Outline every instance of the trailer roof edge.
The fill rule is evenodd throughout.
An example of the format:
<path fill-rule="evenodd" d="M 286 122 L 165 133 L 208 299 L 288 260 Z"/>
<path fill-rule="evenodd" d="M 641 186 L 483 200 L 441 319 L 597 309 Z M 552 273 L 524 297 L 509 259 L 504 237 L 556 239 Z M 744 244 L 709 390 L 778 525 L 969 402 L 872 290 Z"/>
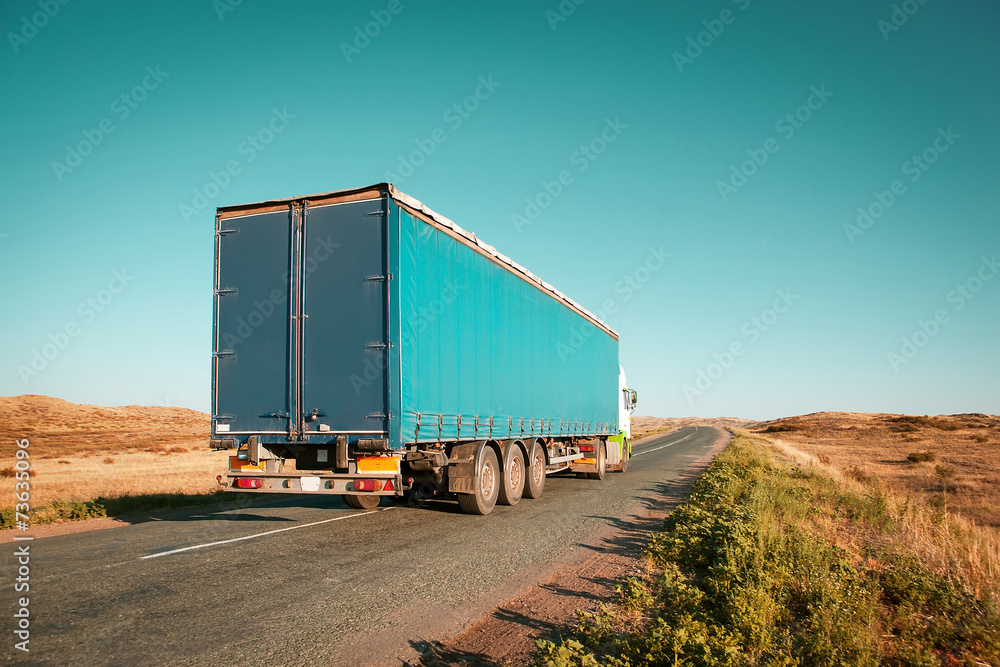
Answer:
<path fill-rule="evenodd" d="M 616 338 L 620 338 L 619 333 L 602 320 L 549 283 L 543 280 L 524 267 L 501 253 L 497 249 L 478 238 L 475 234 L 464 229 L 445 216 L 441 215 L 418 200 L 400 191 L 391 184 L 388 184 L 389 194 L 395 201 L 423 214 L 435 222 L 467 240 L 469 244 L 479 251 L 489 256 L 495 261 L 503 265 L 540 289 L 550 294 Z"/>

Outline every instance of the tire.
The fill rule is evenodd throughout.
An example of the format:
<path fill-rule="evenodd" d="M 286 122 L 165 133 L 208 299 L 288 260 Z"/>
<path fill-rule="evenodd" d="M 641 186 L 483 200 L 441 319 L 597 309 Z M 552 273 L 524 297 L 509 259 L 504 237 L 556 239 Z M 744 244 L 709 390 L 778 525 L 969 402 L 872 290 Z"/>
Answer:
<path fill-rule="evenodd" d="M 630 459 L 629 452 L 629 445 L 628 441 L 623 439 L 622 448 L 622 453 L 621 466 L 619 472 L 623 473 L 627 472 Z"/>
<path fill-rule="evenodd" d="M 529 449 L 529 461 L 531 465 L 527 472 L 523 495 L 528 498 L 532 499 L 536 499 L 540 497 L 544 489 L 546 477 L 545 471 L 546 461 L 545 454 L 543 449 L 536 440 Z"/>
<path fill-rule="evenodd" d="M 511 444 L 507 451 L 507 456 L 503 468 L 503 478 L 499 491 L 498 502 L 503 505 L 512 506 L 516 505 L 521 498 L 524 490 L 526 473 L 524 455 L 520 447 L 516 444 Z"/>
<path fill-rule="evenodd" d="M 606 458 L 606 448 L 603 442 L 596 446 L 596 450 L 597 472 L 587 474 L 588 479 L 603 480 L 605 477 L 607 469 Z"/>
<path fill-rule="evenodd" d="M 479 473 L 475 493 L 458 495 L 458 503 L 463 513 L 477 515 L 487 515 L 493 510 L 499 494 L 502 477 L 502 473 L 496 453 L 492 447 L 485 446 L 480 453 L 477 468 Z"/>
<path fill-rule="evenodd" d="M 341 497 L 348 506 L 360 510 L 371 510 L 377 507 L 381 500 L 381 496 L 373 495 L 342 495 Z"/>

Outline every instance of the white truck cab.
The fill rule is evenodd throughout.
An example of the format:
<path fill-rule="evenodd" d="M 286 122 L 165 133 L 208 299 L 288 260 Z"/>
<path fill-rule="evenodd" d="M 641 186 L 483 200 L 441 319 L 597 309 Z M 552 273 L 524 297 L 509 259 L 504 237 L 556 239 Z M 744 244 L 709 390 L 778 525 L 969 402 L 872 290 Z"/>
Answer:
<path fill-rule="evenodd" d="M 624 438 L 630 441 L 632 436 L 631 429 L 631 416 L 635 409 L 637 404 L 637 392 L 628 388 L 626 376 L 624 369 L 620 364 L 618 405 L 619 411 L 619 429 Z"/>
<path fill-rule="evenodd" d="M 631 416 L 637 406 L 637 391 L 628 388 L 626 376 L 623 367 L 619 365 L 619 388 L 617 397 L 618 411 L 618 425 L 619 431 L 617 435 L 609 437 L 607 441 L 607 464 L 609 469 L 623 472 L 627 469 L 631 453 L 632 432 L 631 427 Z"/>

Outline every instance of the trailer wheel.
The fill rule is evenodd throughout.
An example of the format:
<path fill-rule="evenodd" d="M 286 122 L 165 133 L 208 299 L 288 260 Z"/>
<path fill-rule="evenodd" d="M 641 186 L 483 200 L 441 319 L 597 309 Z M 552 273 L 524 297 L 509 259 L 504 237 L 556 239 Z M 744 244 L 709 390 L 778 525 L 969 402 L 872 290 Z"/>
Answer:
<path fill-rule="evenodd" d="M 525 484 L 525 465 L 523 452 L 517 444 L 512 444 L 508 447 L 506 459 L 504 463 L 502 483 L 499 490 L 498 502 L 503 505 L 513 506 L 517 504 L 522 496 Z"/>
<path fill-rule="evenodd" d="M 546 463 L 545 454 L 542 447 L 541 448 L 537 441 L 533 442 L 529 451 L 529 456 L 530 468 L 524 486 L 524 496 L 531 499 L 536 499 L 541 496 L 544 488 L 546 477 Z"/>
<path fill-rule="evenodd" d="M 341 496 L 345 503 L 350 507 L 360 510 L 370 510 L 375 508 L 380 504 L 381 497 L 376 495 L 348 495 L 346 494 Z"/>
<path fill-rule="evenodd" d="M 619 472 L 623 473 L 627 472 L 628 467 L 630 459 L 629 452 L 629 444 L 627 440 L 623 439 L 622 453 L 621 460 L 621 465 L 619 469 Z"/>
<path fill-rule="evenodd" d="M 607 463 L 606 462 L 606 445 L 602 442 L 597 446 L 596 461 L 597 472 L 591 473 L 586 473 L 589 479 L 603 480 L 606 474 Z"/>
<path fill-rule="evenodd" d="M 474 494 L 458 494 L 458 502 L 464 514 L 486 515 L 492 511 L 496 503 L 502 479 L 502 475 L 497 456 L 492 447 L 486 446 L 480 451 L 477 469 L 479 473 Z"/>

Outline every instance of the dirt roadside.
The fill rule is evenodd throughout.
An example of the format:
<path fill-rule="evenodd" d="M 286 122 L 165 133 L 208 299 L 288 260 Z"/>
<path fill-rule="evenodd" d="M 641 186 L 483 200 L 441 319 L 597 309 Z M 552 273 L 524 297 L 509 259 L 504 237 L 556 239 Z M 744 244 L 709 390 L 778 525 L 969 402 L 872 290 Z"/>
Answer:
<path fill-rule="evenodd" d="M 632 514 L 622 517 L 618 523 L 597 535 L 579 549 L 579 556 L 545 581 L 493 610 L 490 614 L 461 633 L 445 640 L 425 642 L 415 647 L 424 654 L 416 663 L 404 663 L 409 667 L 440 667 L 456 665 L 472 667 L 495 667 L 531 664 L 536 639 L 556 639 L 568 633 L 576 620 L 575 610 L 595 611 L 600 602 L 613 594 L 613 588 L 624 576 L 640 574 L 643 568 L 639 558 L 649 532 L 659 530 L 666 516 L 689 496 L 691 487 L 714 456 L 727 446 L 732 436 L 724 430 L 710 452 L 691 466 L 683 477 L 673 480 L 664 493 L 646 499 Z M 663 437 L 663 432 L 652 437 Z"/>

